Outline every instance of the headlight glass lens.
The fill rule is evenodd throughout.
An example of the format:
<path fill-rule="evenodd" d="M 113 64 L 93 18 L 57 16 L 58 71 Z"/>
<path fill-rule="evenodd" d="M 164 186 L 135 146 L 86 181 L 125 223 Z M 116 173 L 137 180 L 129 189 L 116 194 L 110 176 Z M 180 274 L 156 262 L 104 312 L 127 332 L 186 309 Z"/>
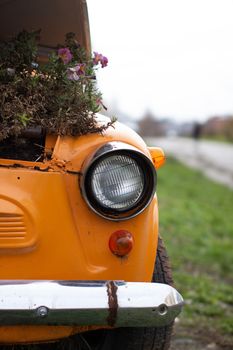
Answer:
<path fill-rule="evenodd" d="M 128 210 L 136 204 L 143 192 L 145 184 L 145 180 L 143 172 L 141 168 L 133 158 L 126 155 L 111 155 L 99 161 L 93 169 L 90 184 L 91 184 L 92 192 L 95 198 L 100 205 L 110 209 L 121 211 Z"/>

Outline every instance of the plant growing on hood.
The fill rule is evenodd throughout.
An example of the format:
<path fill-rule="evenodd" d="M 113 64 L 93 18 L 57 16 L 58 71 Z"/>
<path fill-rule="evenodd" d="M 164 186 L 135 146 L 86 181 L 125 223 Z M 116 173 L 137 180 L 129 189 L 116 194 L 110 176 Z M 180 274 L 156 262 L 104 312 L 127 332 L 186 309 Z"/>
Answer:
<path fill-rule="evenodd" d="M 64 45 L 58 45 L 57 49 L 52 51 L 44 63 L 40 58 L 39 31 L 33 32 L 22 31 L 12 40 L 0 43 L 0 141 L 10 136 L 18 136 L 24 128 L 41 126 L 47 133 L 65 135 L 81 135 L 96 132 L 101 132 L 114 122 L 112 121 L 105 125 L 98 125 L 95 114 L 104 107 L 101 94 L 96 87 L 95 78 L 95 69 L 107 67 L 108 59 L 104 56 L 96 52 L 89 57 L 83 48 L 77 43 L 74 33 L 67 33 Z"/>

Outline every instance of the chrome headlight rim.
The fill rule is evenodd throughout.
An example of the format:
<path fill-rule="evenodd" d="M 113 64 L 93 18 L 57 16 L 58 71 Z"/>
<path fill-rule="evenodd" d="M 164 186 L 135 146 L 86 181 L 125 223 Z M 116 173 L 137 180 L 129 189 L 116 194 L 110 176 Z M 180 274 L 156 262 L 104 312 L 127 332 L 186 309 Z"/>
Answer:
<path fill-rule="evenodd" d="M 156 171 L 151 160 L 142 152 L 136 148 L 125 143 L 116 141 L 107 143 L 97 150 L 85 165 L 85 170 L 83 174 L 81 185 L 81 190 L 84 198 L 88 206 L 98 215 L 106 219 L 114 221 L 120 221 L 132 218 L 138 215 L 146 209 L 153 199 L 156 190 L 157 176 Z M 142 170 L 144 181 L 144 187 L 142 193 L 134 204 L 126 209 L 113 209 L 100 204 L 96 199 L 92 191 L 91 183 L 93 171 L 98 163 L 104 159 L 105 159 L 114 155 L 123 155 L 132 158 Z"/>

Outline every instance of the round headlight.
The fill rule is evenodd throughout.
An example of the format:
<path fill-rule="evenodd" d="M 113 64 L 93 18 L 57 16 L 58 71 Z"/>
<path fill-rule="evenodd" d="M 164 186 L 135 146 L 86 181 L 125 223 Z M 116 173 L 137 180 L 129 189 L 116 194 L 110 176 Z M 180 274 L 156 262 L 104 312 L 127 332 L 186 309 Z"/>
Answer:
<path fill-rule="evenodd" d="M 105 146 L 105 152 L 98 151 L 96 156 L 93 159 L 84 175 L 84 193 L 86 201 L 93 210 L 100 215 L 113 220 L 123 220 L 135 216 L 145 209 L 151 200 L 155 191 L 156 179 L 156 174 L 152 163 L 144 154 L 131 147 L 128 149 L 121 149 L 115 148 L 107 151 Z"/>
<path fill-rule="evenodd" d="M 109 156 L 99 161 L 93 169 L 91 177 L 91 183 L 92 193 L 101 206 L 111 209 L 116 209 L 119 211 L 123 211 L 128 210 L 135 205 L 142 194 L 144 188 L 145 178 L 142 170 L 134 159 L 126 155 L 109 155 Z"/>

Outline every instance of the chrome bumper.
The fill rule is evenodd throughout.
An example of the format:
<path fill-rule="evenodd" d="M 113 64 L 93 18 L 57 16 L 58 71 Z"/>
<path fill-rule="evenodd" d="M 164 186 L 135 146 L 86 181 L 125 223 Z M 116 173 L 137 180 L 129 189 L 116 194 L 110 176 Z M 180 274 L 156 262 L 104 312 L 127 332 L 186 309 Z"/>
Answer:
<path fill-rule="evenodd" d="M 92 325 L 130 327 L 128 326 L 142 327 L 163 326 L 171 323 L 180 312 L 183 304 L 183 300 L 180 294 L 173 288 L 165 284 L 153 283 L 106 281 L 91 282 L 87 281 L 0 281 L 0 325 Z"/>

